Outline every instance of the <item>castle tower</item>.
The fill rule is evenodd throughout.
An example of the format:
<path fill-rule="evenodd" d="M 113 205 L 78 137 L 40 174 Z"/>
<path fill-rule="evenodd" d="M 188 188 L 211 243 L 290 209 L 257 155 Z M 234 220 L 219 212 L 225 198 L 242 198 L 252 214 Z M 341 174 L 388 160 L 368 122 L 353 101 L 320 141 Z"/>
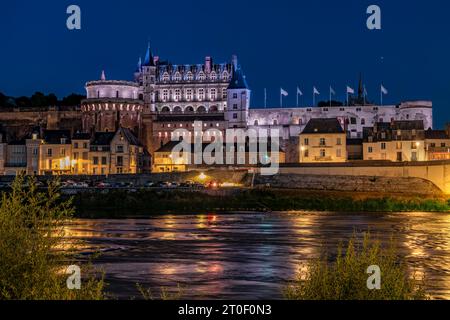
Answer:
<path fill-rule="evenodd" d="M 143 112 L 149 114 L 156 112 L 156 83 L 157 69 L 149 43 L 144 63 L 142 66 L 143 86 L 144 86 L 143 90 L 144 102 L 145 107 Z"/>
<path fill-rule="evenodd" d="M 141 69 L 142 71 L 143 98 L 144 102 L 144 111 L 142 121 L 142 135 L 140 137 L 145 143 L 149 152 L 152 154 L 156 147 L 153 143 L 153 122 L 156 116 L 156 97 L 157 67 L 149 43 L 143 65 Z"/>
<path fill-rule="evenodd" d="M 227 92 L 227 108 L 225 113 L 225 117 L 229 124 L 229 128 L 247 128 L 248 112 L 249 114 L 251 91 L 248 86 L 247 82 L 241 68 L 237 63 L 236 57 L 233 57 L 233 63 L 232 68 L 233 74 L 232 79 L 228 87 Z"/>
<path fill-rule="evenodd" d="M 139 83 L 141 82 L 142 70 L 142 58 L 139 58 L 139 59 L 134 75 L 135 82 Z"/>

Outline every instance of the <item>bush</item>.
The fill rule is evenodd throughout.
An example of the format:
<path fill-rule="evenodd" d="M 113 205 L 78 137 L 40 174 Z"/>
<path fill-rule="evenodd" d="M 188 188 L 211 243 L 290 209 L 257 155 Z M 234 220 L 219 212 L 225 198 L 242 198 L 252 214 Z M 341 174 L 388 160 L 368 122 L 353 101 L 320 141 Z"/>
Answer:
<path fill-rule="evenodd" d="M 323 254 L 321 258 L 314 260 L 307 265 L 306 276 L 300 274 L 297 280 L 284 290 L 285 298 L 292 300 L 419 300 L 427 298 L 423 290 L 423 281 L 417 281 L 414 277 L 410 277 L 406 265 L 399 261 L 392 240 L 389 248 L 382 248 L 379 242 L 371 239 L 369 234 L 365 234 L 362 246 L 356 245 L 356 235 L 350 240 L 344 253 L 340 244 L 335 262 L 328 261 L 327 256 Z M 381 272 L 381 290 L 368 290 L 367 281 L 370 275 L 366 273 L 368 266 L 379 265 Z"/>
<path fill-rule="evenodd" d="M 67 243 L 64 239 L 64 224 L 70 220 L 74 211 L 71 201 L 61 201 L 57 181 L 49 183 L 48 190 L 41 193 L 36 186 L 35 179 L 19 176 L 13 184 L 11 192 L 2 194 L 0 210 L 0 300 L 10 299 L 15 300 L 44 300 L 103 299 L 103 280 L 97 280 L 91 268 L 79 265 L 83 275 L 87 275 L 82 282 L 81 290 L 68 290 L 66 281 L 69 276 L 64 273 L 67 267 L 74 264 L 72 254 L 73 244 Z"/>

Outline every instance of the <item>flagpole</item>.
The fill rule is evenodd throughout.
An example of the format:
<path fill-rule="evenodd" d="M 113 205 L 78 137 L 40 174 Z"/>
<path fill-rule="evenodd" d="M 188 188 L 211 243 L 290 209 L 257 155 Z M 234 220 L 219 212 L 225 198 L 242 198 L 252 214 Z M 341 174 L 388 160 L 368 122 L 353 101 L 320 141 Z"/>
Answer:
<path fill-rule="evenodd" d="M 265 87 L 264 92 L 264 108 L 267 108 L 267 90 Z"/>
<path fill-rule="evenodd" d="M 299 99 L 298 86 L 297 88 L 297 94 L 296 92 L 297 102 L 296 100 L 297 104 L 297 109 L 299 106 Z"/>
<path fill-rule="evenodd" d="M 383 106 L 383 94 L 382 85 L 380 85 L 380 102 L 381 104 L 379 105 Z"/>
<path fill-rule="evenodd" d="M 331 87 L 330 85 L 329 92 L 329 104 L 331 108 L 331 103 L 332 105 L 331 100 Z"/>
<path fill-rule="evenodd" d="M 313 107 L 315 107 L 315 93 L 313 90 Z"/>

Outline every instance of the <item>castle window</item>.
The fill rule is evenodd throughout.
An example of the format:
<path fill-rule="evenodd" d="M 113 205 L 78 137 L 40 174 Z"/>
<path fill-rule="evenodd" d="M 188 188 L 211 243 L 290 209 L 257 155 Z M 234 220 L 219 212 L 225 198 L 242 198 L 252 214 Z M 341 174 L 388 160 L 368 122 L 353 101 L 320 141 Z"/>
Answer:
<path fill-rule="evenodd" d="M 236 93 L 233 94 L 233 99 L 237 99 L 238 98 L 238 94 Z"/>
<path fill-rule="evenodd" d="M 181 91 L 180 89 L 176 89 L 175 92 L 175 101 L 180 101 L 181 99 Z"/>
<path fill-rule="evenodd" d="M 178 72 L 177 71 L 174 77 L 175 81 L 181 81 L 182 79 L 181 74 Z"/>
<path fill-rule="evenodd" d="M 233 119 L 238 119 L 238 114 L 236 113 L 233 114 Z"/>
<path fill-rule="evenodd" d="M 186 92 L 186 98 L 189 102 L 190 101 L 193 99 L 193 93 L 192 89 L 187 89 Z"/>
<path fill-rule="evenodd" d="M 259 125 L 258 120 L 255 120 L 254 125 L 254 126 L 258 126 Z"/>
<path fill-rule="evenodd" d="M 365 119 L 363 117 L 361 120 L 361 125 L 365 125 L 366 123 Z"/>
<path fill-rule="evenodd" d="M 119 91 L 116 91 L 116 98 L 119 98 Z"/>
<path fill-rule="evenodd" d="M 163 89 L 163 101 L 167 101 L 169 97 L 169 92 L 166 88 L 164 91 Z"/>
<path fill-rule="evenodd" d="M 368 147 L 368 153 L 373 153 L 373 147 Z"/>
<path fill-rule="evenodd" d="M 217 98 L 217 93 L 216 89 L 211 89 L 210 97 L 211 101 L 215 101 Z"/>
<path fill-rule="evenodd" d="M 386 150 L 386 143 L 382 142 L 384 143 L 381 143 L 381 148 L 382 150 Z"/>
<path fill-rule="evenodd" d="M 188 81 L 192 81 L 193 80 L 193 76 L 192 72 L 188 72 L 186 76 L 186 78 Z"/>
<path fill-rule="evenodd" d="M 322 158 L 326 157 L 326 150 L 325 149 L 321 149 L 320 152 L 320 157 Z"/>
<path fill-rule="evenodd" d="M 200 72 L 198 75 L 198 80 L 202 81 L 206 80 L 206 76 L 204 72 Z"/>
<path fill-rule="evenodd" d="M 166 72 L 163 74 L 163 80 L 164 82 L 168 82 L 170 78 L 169 74 Z"/>
<path fill-rule="evenodd" d="M 224 100 L 227 99 L 227 90 L 225 87 L 222 91 L 222 97 Z"/>
<path fill-rule="evenodd" d="M 214 72 L 212 72 L 210 76 L 210 79 L 214 81 L 217 80 L 217 74 Z"/>
<path fill-rule="evenodd" d="M 222 74 L 222 80 L 226 81 L 227 79 L 228 81 L 229 75 L 227 71 L 226 71 L 225 70 Z"/>
<path fill-rule="evenodd" d="M 204 89 L 199 89 L 198 92 L 198 97 L 199 101 L 203 101 L 205 98 L 205 93 Z"/>

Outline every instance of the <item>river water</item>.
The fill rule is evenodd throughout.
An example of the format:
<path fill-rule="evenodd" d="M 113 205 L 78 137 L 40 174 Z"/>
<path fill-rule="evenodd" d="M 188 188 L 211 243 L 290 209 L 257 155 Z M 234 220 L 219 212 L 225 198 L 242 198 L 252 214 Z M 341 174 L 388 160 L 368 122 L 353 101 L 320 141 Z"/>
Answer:
<path fill-rule="evenodd" d="M 333 253 L 340 242 L 349 239 L 355 231 L 371 231 L 373 236 L 386 243 L 394 236 L 400 253 L 418 276 L 426 275 L 428 284 L 427 291 L 436 299 L 450 299 L 450 214 L 440 213 L 400 213 L 378 214 L 368 213 L 352 214 L 295 212 L 291 213 L 207 215 L 166 215 L 140 220 L 77 220 L 67 228 L 69 238 L 83 239 L 85 244 L 80 250 L 84 255 L 99 250 L 102 254 L 95 261 L 95 265 L 104 269 L 107 284 L 107 291 L 119 299 L 127 299 L 140 296 L 136 288 L 136 282 L 149 289 L 157 296 L 162 287 L 174 292 L 179 284 L 184 288 L 183 299 L 282 299 L 282 289 L 288 281 L 294 279 L 301 265 L 320 254 L 323 249 Z"/>

